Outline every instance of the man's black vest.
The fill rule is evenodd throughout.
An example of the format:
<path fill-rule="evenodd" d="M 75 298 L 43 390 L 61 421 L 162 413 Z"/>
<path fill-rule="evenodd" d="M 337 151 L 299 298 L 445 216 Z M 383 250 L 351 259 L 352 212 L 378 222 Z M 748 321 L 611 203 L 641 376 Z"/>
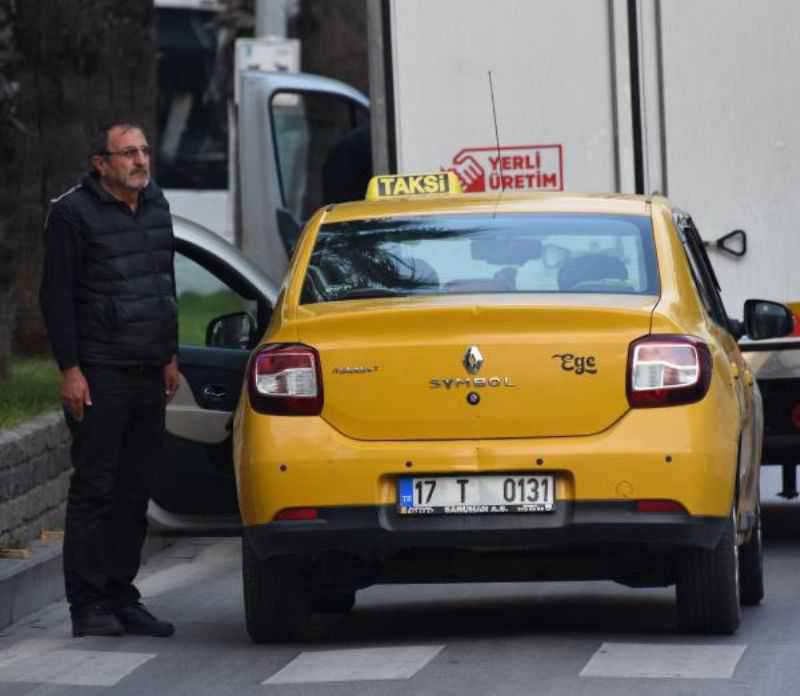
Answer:
<path fill-rule="evenodd" d="M 177 351 L 177 311 L 174 280 L 174 240 L 168 203 L 159 189 L 151 182 L 141 194 L 136 212 L 104 190 L 96 177 L 85 176 L 81 186 L 57 203 L 69 206 L 79 217 L 83 240 L 77 291 L 77 320 L 79 339 L 79 359 L 81 363 L 124 365 L 164 365 Z"/>

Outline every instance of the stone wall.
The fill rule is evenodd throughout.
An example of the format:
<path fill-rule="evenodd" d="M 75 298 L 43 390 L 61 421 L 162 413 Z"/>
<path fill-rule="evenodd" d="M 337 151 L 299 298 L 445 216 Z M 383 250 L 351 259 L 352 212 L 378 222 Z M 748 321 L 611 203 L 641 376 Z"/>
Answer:
<path fill-rule="evenodd" d="M 66 500 L 71 468 L 69 453 L 69 433 L 61 412 L 54 412 L 40 416 L 13 429 L 0 431 L 0 547 L 23 547 L 29 542 L 40 537 L 42 529 L 63 529 Z"/>

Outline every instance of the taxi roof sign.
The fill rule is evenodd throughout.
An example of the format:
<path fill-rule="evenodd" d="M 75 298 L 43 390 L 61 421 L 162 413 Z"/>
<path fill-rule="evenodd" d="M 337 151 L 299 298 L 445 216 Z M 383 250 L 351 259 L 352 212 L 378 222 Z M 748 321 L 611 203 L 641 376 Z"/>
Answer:
<path fill-rule="evenodd" d="M 424 174 L 380 175 L 372 177 L 367 188 L 366 200 L 377 200 L 392 197 L 443 194 L 459 194 L 463 192 L 460 181 L 454 172 L 449 171 Z"/>

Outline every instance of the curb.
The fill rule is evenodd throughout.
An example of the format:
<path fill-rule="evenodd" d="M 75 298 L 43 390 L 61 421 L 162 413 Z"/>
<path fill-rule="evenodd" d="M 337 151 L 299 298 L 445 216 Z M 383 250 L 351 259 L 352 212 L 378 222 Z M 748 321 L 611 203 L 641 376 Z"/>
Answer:
<path fill-rule="evenodd" d="M 30 543 L 31 558 L 21 560 L 0 559 L 0 631 L 23 617 L 53 602 L 63 598 L 64 594 L 61 543 L 45 543 L 36 541 Z"/>
<path fill-rule="evenodd" d="M 64 599 L 64 585 L 62 569 L 62 545 L 61 541 L 46 543 L 35 541 L 30 543 L 31 557 L 23 560 L 9 559 L 0 559 L 0 631 L 53 602 Z M 148 536 L 142 554 L 143 562 L 156 553 L 174 544 L 174 539 L 157 536 Z"/>

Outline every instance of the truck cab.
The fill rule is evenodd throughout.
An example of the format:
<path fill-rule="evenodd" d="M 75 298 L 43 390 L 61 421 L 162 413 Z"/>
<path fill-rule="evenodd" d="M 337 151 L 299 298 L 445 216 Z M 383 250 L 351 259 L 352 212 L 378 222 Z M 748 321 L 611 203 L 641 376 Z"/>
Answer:
<path fill-rule="evenodd" d="M 239 162 L 237 185 L 241 219 L 241 247 L 245 254 L 261 267 L 272 281 L 280 285 L 303 223 L 322 205 L 341 201 L 347 190 L 354 197 L 363 197 L 371 171 L 371 157 L 369 149 L 369 103 L 367 98 L 353 87 L 331 79 L 307 74 L 246 71 L 241 76 L 241 95 L 238 114 Z"/>

